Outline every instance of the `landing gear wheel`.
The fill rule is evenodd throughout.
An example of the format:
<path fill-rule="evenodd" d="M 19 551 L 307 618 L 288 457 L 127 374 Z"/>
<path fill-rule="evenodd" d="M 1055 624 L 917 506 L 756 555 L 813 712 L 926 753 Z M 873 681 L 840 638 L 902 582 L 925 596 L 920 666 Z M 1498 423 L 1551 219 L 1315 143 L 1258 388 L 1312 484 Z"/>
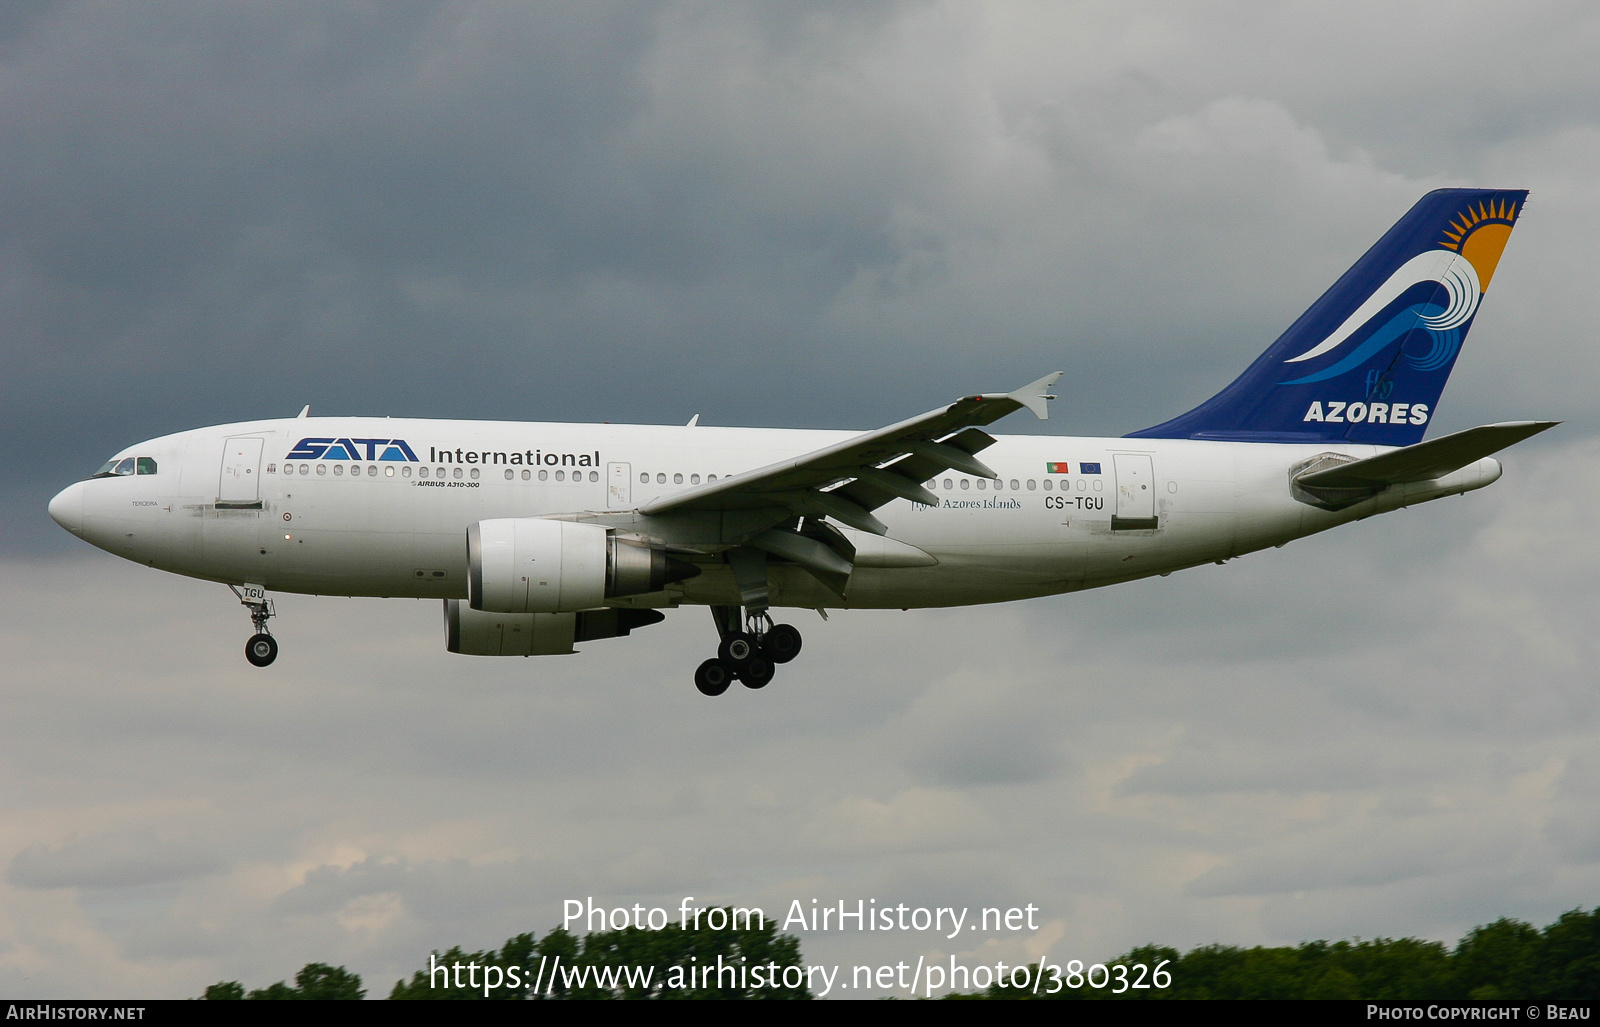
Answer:
<path fill-rule="evenodd" d="M 735 676 L 730 667 L 721 659 L 713 658 L 705 661 L 697 668 L 694 677 L 696 687 L 703 695 L 714 696 L 722 694 L 728 689 Z"/>
<path fill-rule="evenodd" d="M 761 656 L 756 656 L 751 658 L 740 672 L 740 678 L 745 687 L 752 689 L 760 689 L 771 681 L 775 672 L 775 667 L 771 660 Z"/>
<path fill-rule="evenodd" d="M 766 632 L 761 642 L 762 653 L 774 664 L 783 664 L 791 661 L 799 654 L 802 644 L 800 632 L 790 624 L 780 624 L 773 627 Z"/>
<path fill-rule="evenodd" d="M 718 646 L 718 657 L 729 664 L 736 670 L 742 672 L 744 666 L 754 657 L 759 654 L 755 637 L 747 633 L 733 633 L 726 636 Z"/>
<path fill-rule="evenodd" d="M 259 633 L 252 636 L 247 642 L 245 649 L 246 658 L 253 665 L 257 667 L 265 667 L 274 662 L 279 650 L 278 644 L 272 636 L 264 633 Z"/>

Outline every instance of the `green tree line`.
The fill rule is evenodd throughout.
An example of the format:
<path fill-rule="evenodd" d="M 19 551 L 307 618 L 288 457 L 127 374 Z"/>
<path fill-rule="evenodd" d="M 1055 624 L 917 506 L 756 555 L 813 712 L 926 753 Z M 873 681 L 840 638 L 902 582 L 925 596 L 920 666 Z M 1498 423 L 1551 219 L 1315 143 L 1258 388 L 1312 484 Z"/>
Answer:
<path fill-rule="evenodd" d="M 675 923 L 660 929 L 630 928 L 576 935 L 557 927 L 538 939 L 531 933 L 512 937 L 499 949 L 468 951 L 458 946 L 431 953 L 428 963 L 408 980 L 397 981 L 388 997 L 397 1000 L 498 1001 L 536 999 L 810 999 L 797 937 L 778 934 L 775 921 L 761 926 L 716 930 L 702 924 L 691 928 Z M 294 988 L 283 982 L 247 992 L 239 981 L 221 982 L 205 989 L 204 999 L 359 999 L 365 995 L 359 975 L 314 962 L 296 975 Z"/>
<path fill-rule="evenodd" d="M 1201 946 L 1183 954 L 1171 947 L 1146 945 L 1108 961 L 1108 965 L 1157 967 L 1164 960 L 1171 987 L 1115 990 L 1119 985 L 1114 979 L 1104 987 L 1061 988 L 1055 995 L 1046 994 L 1053 976 L 1048 968 L 1039 991 L 1002 984 L 991 986 L 985 992 L 950 998 L 1134 1000 L 1205 999 L 1515 1000 L 1600 998 L 1600 909 L 1569 911 L 1541 930 L 1523 921 L 1504 918 L 1472 930 L 1454 947 L 1413 938 L 1307 942 L 1293 947 Z"/>
<path fill-rule="evenodd" d="M 1162 967 L 1171 986 L 1116 991 L 1113 979 L 1104 987 L 1062 987 L 1052 995 L 1049 968 L 1040 989 L 997 984 L 980 993 L 947 995 L 955 999 L 1031 999 L 1150 1000 L 1154 999 L 1575 1000 L 1600 998 L 1600 909 L 1572 910 L 1542 929 L 1506 917 L 1471 931 L 1454 947 L 1413 938 L 1307 942 L 1291 947 L 1199 946 L 1184 954 L 1171 947 L 1146 944 L 1109 961 L 1107 965 Z M 688 929 L 677 923 L 658 930 L 631 928 L 576 936 L 558 927 L 538 939 L 532 933 L 515 936 L 498 949 L 467 951 L 458 946 L 431 954 L 427 965 L 395 984 L 388 997 L 401 1000 L 650 999 L 812 998 L 802 978 L 796 987 L 770 987 L 751 978 L 750 968 L 803 968 L 798 938 L 778 934 L 775 923 L 739 930 Z M 310 962 L 295 977 L 294 987 L 282 981 L 248 993 L 239 981 L 221 982 L 205 989 L 205 999 L 359 999 L 365 996 L 361 978 L 343 968 Z M 649 978 L 622 976 L 626 968 L 649 968 Z M 713 972 L 718 967 L 743 967 L 746 975 Z"/>

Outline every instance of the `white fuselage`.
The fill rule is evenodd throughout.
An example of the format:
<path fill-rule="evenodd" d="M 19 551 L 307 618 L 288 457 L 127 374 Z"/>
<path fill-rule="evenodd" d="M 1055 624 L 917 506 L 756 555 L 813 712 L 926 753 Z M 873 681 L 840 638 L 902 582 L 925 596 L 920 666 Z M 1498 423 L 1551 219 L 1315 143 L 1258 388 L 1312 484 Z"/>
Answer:
<path fill-rule="evenodd" d="M 353 596 L 464 598 L 467 593 L 467 528 L 484 519 L 589 513 L 618 515 L 685 488 L 818 450 L 855 434 L 841 431 L 355 418 L 299 418 L 249 422 L 182 432 L 131 447 L 119 455 L 153 460 L 155 472 L 96 478 L 73 484 L 51 503 L 51 515 L 80 537 L 116 555 L 165 571 L 231 584 L 254 583 L 276 591 Z M 889 529 L 886 539 L 846 529 L 858 552 L 844 601 L 795 566 L 771 566 L 772 604 L 795 607 L 925 607 L 997 602 L 1090 588 L 1233 557 L 1387 510 L 1488 485 L 1500 475 L 1499 463 L 1487 457 L 1441 479 L 1391 488 L 1375 498 L 1334 513 L 1298 500 L 1290 487 L 1292 470 L 1324 452 L 1364 458 L 1381 451 L 1378 447 L 1001 435 L 981 458 L 1001 476 L 998 482 L 947 471 L 928 486 L 940 501 L 934 508 L 899 499 L 875 511 Z M 738 604 L 738 591 L 726 567 L 708 561 L 706 572 L 659 595 L 616 605 Z M 361 459 L 286 459 L 306 437 L 356 440 Z M 388 447 L 389 440 L 406 440 L 407 455 Z"/>

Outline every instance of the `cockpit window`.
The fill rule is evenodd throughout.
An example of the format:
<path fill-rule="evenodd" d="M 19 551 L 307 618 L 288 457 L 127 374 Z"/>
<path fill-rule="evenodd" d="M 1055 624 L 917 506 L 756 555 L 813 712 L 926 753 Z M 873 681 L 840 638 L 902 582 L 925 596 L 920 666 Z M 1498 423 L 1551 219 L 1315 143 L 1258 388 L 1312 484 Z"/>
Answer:
<path fill-rule="evenodd" d="M 134 475 L 136 471 L 136 458 L 129 457 L 120 459 L 114 458 L 107 462 L 93 477 L 97 478 Z M 154 473 L 154 461 L 147 458 L 140 458 L 138 462 L 140 465 L 148 463 L 151 470 L 145 471 L 140 467 L 138 473 Z"/>
<path fill-rule="evenodd" d="M 157 466 L 156 462 L 153 458 L 143 457 L 138 457 L 136 463 L 138 475 L 154 475 L 157 471 Z"/>

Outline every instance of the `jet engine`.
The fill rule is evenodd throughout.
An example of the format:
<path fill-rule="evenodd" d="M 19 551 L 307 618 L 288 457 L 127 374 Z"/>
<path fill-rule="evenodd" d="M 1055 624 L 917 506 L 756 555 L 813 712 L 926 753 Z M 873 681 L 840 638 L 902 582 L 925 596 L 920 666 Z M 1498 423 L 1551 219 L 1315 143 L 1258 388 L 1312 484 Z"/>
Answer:
<path fill-rule="evenodd" d="M 504 614 L 565 613 L 596 609 L 609 598 L 661 591 L 667 584 L 696 576 L 701 570 L 693 564 L 671 558 L 664 551 L 618 538 L 601 525 L 539 518 L 504 518 L 479 521 L 468 528 L 469 602 L 471 610 Z"/>
<path fill-rule="evenodd" d="M 661 612 L 648 609 L 603 609 L 572 613 L 528 613 L 512 614 L 476 611 L 460 600 L 444 600 L 444 613 L 448 652 L 467 655 L 500 656 L 525 656 L 572 654 L 574 643 L 628 635 L 632 629 L 665 620 Z"/>

